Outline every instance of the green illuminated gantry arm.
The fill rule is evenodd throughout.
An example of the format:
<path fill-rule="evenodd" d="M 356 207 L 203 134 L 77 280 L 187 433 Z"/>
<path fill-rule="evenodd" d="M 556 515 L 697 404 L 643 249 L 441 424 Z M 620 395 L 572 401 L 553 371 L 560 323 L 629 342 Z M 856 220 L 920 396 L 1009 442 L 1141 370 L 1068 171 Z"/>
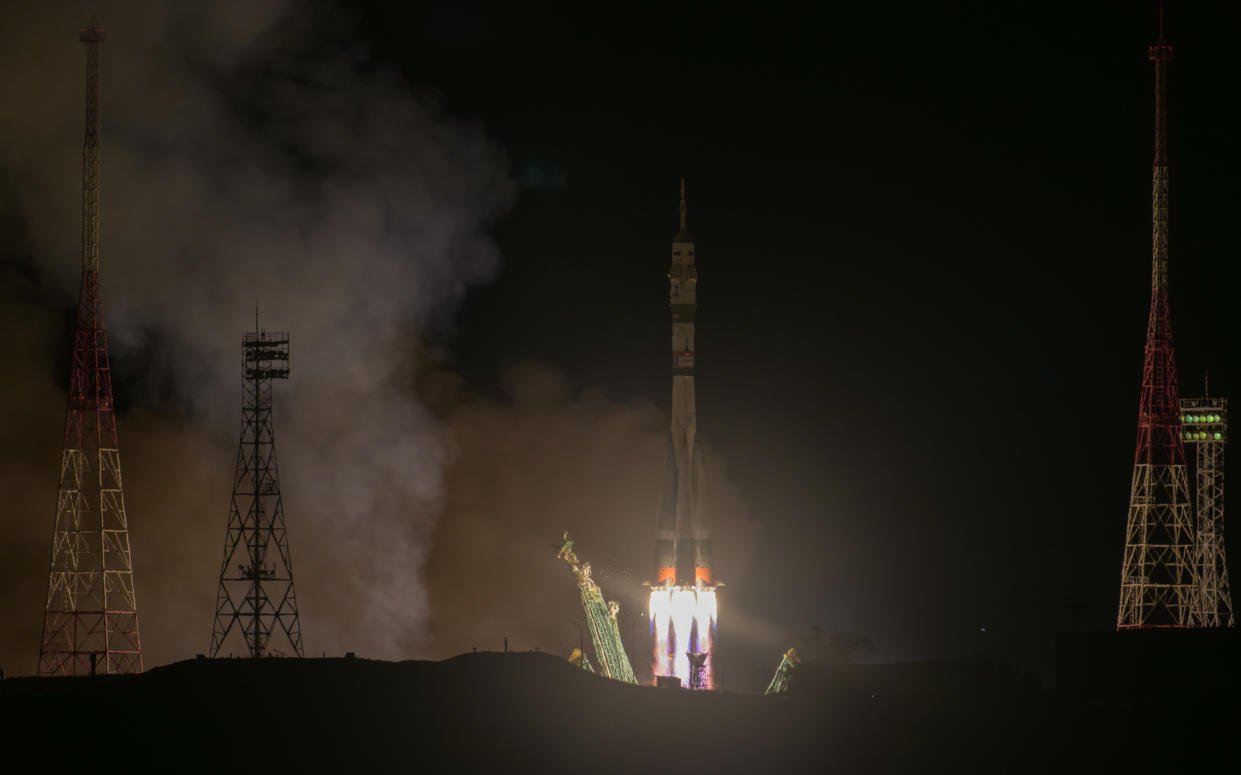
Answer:
<path fill-rule="evenodd" d="M 792 671 L 801 660 L 792 647 L 783 656 L 771 681 L 764 694 L 769 695 L 777 695 L 786 693 L 790 687 Z"/>
<path fill-rule="evenodd" d="M 562 559 L 570 566 L 581 592 L 581 599 L 597 658 L 598 672 L 603 676 L 633 684 L 637 683 L 632 667 L 623 646 L 616 617 L 619 608 L 618 603 L 605 601 L 600 588 L 593 580 L 589 563 L 581 563 L 573 550 L 573 544 L 565 530 L 557 555 L 557 559 Z"/>

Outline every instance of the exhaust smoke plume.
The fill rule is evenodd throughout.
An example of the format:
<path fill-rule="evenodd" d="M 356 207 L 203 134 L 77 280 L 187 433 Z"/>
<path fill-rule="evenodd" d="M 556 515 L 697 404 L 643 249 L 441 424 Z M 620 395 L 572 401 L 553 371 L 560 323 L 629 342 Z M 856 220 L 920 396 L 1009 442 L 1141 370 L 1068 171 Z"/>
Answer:
<path fill-rule="evenodd" d="M 498 651 L 506 634 L 513 649 L 539 648 L 565 655 L 583 639 L 593 662 L 576 581 L 555 555 L 562 531 L 569 530 L 579 559 L 589 563 L 606 599 L 620 602 L 620 635 L 641 682 L 649 680 L 648 588 L 641 584 L 653 580 L 653 538 L 669 430 L 667 412 L 648 402 L 618 402 L 595 390 L 575 392 L 563 376 L 548 366 L 527 362 L 511 368 L 504 377 L 506 396 L 496 401 L 469 394 L 454 375 L 430 374 L 423 383 L 423 395 L 452 433 L 452 460 L 446 481 L 443 516 L 436 525 L 426 576 L 432 607 L 430 656 L 445 657 L 474 648 Z M 717 554 L 728 584 L 743 588 L 751 575 L 752 549 L 758 528 L 714 448 L 703 446 L 712 523 L 718 530 Z M 720 593 L 721 621 L 728 622 L 730 602 L 727 588 Z M 738 633 L 724 629 L 723 644 Z"/>
<path fill-rule="evenodd" d="M 423 637 L 428 603 L 420 575 L 442 488 L 446 449 L 444 432 L 412 394 L 421 333 L 445 325 L 469 285 L 490 279 L 499 257 L 485 231 L 514 195 L 503 156 L 477 127 L 445 118 L 414 97 L 400 77 L 373 67 L 341 31 L 350 21 L 322 4 L 272 1 L 198 8 L 179 3 L 108 3 L 99 22 L 109 33 L 101 52 L 102 288 L 119 395 L 131 402 L 119 425 L 145 662 L 153 666 L 206 649 L 239 421 L 240 337 L 261 304 L 264 327 L 292 331 L 292 380 L 276 389 L 276 438 L 308 654 L 356 649 L 377 657 L 407 657 Z M 6 384 L 3 482 L 10 486 L 4 521 L 3 603 L 13 627 L 0 636 L 3 662 L 13 672 L 33 671 L 46 575 L 68 350 L 59 311 L 74 300 L 79 270 L 83 56 L 76 35 L 86 11 L 51 4 L 9 8 L 0 20 L 0 76 L 6 98 L 0 110 L 6 241 L 29 249 L 6 256 L 4 318 L 15 335 L 2 355 L 16 373 Z"/>
<path fill-rule="evenodd" d="M 500 260 L 486 230 L 515 196 L 504 157 L 478 127 L 444 117 L 418 99 L 399 77 L 376 66 L 347 34 L 350 22 L 327 5 L 289 0 L 221 4 L 209 11 L 170 1 L 110 3 L 101 9 L 109 40 L 101 46 L 102 288 L 121 412 L 119 429 L 145 664 L 150 667 L 202 653 L 208 647 L 240 419 L 240 338 L 260 303 L 264 327 L 291 332 L 291 380 L 274 389 L 277 450 L 307 656 L 353 651 L 375 658 L 447 657 L 470 649 L 533 648 L 569 653 L 581 611 L 574 582 L 549 547 L 568 528 L 610 600 L 619 599 L 626 646 L 641 666 L 653 528 L 668 433 L 668 415 L 652 404 L 613 402 L 594 390 L 576 393 L 554 369 L 526 363 L 506 373 L 501 400 L 481 398 L 424 356 L 428 332 L 444 331 L 468 286 L 490 280 Z M 0 320 L 6 379 L 0 382 L 0 485 L 6 500 L 0 527 L 0 603 L 10 626 L 0 630 L 0 665 L 13 675 L 34 672 L 46 585 L 68 367 L 71 317 L 79 279 L 83 56 L 76 34 L 88 12 L 38 5 L 0 11 L 0 230 Z M 755 525 L 709 447 L 705 456 L 721 571 L 729 583 L 743 584 Z"/>

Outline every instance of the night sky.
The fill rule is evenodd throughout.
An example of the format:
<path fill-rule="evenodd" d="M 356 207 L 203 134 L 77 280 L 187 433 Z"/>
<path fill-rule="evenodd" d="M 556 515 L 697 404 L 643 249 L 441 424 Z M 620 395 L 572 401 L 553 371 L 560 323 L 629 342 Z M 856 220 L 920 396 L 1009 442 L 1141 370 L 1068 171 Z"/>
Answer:
<path fill-rule="evenodd" d="M 1153 67 L 1145 58 L 1160 26 L 1156 4 L 891 3 L 805 9 L 797 5 L 548 8 L 460 1 L 402 5 L 277 3 L 298 32 L 211 83 L 260 135 L 275 122 L 261 86 L 276 76 L 298 82 L 306 62 L 326 56 L 367 83 L 374 73 L 441 124 L 486 146 L 499 174 L 471 176 L 476 155 L 459 153 L 460 198 L 498 257 L 401 321 L 426 433 L 444 446 L 410 540 L 425 552 L 417 621 L 379 653 L 390 658 L 444 657 L 512 635 L 516 647 L 558 651 L 577 644 L 573 582 L 546 549 L 565 526 L 579 535 L 578 553 L 597 564 L 606 592 L 627 604 L 647 578 L 670 392 L 667 278 L 679 178 L 686 178 L 698 267 L 697 422 L 708 460 L 708 490 L 729 513 L 716 524 L 721 592 L 721 678 L 726 688 L 761 689 L 782 650 L 813 626 L 870 637 L 879 661 L 987 653 L 1051 677 L 1053 632 L 1070 627 L 1069 602 L 1082 630 L 1114 627 L 1149 289 Z M 1241 381 L 1235 264 L 1240 161 L 1236 89 L 1241 8 L 1221 2 L 1188 4 L 1165 17 L 1176 58 L 1171 67 L 1171 305 L 1183 397 L 1199 395 L 1208 368 L 1212 395 L 1230 396 Z M 5 157 L 4 315 L 11 326 L 33 305 L 50 321 L 4 357 L 34 362 L 55 381 L 7 389 L 4 463 L 47 473 L 23 498 L 33 512 L 10 513 L 37 559 L 8 562 L 35 580 L 9 583 L 7 616 L 33 620 L 35 642 L 4 641 L 3 660 L 26 672 L 34 665 L 61 410 L 14 430 L 27 397 L 62 407 L 72 283 L 46 269 L 15 165 Z M 120 338 L 121 453 L 127 460 L 140 607 L 155 577 L 181 575 L 207 620 L 186 623 L 194 637 L 159 650 L 159 625 L 143 612 L 149 658 L 182 659 L 205 647 L 219 540 L 222 536 L 235 418 L 215 437 L 223 459 L 205 474 L 202 561 L 145 560 L 139 524 L 162 505 L 139 460 L 159 456 L 141 429 L 212 417 L 182 384 L 176 361 L 147 357 L 165 344 L 158 320 L 123 310 L 128 296 L 104 282 L 109 320 L 146 334 Z M 349 605 L 299 578 L 304 619 Z M 294 553 L 333 534 L 297 526 L 298 493 L 285 489 Z M 530 566 L 485 559 L 529 526 Z M 57 152 L 71 195 L 80 145 L 80 117 Z M 225 347 L 244 326 L 252 295 L 220 312 Z M 72 278 L 77 223 L 69 200 L 60 273 Z M 64 92 L 80 100 L 80 52 L 66 48 Z M 275 303 L 288 320 L 298 370 L 298 300 Z M 368 652 L 364 629 L 323 641 Z M 104 221 L 137 201 L 105 192 Z M 296 470 L 301 453 L 282 445 L 282 472 Z M 105 117 L 104 192 L 114 161 Z M 435 164 L 412 164 L 410 174 L 436 175 Z M 115 48 L 124 29 L 103 19 Z M 354 261 L 347 241 L 339 245 L 341 266 Z M 66 41 L 80 22 L 62 13 Z M 114 128 L 112 148 L 134 139 Z M 353 74 L 321 88 L 346 90 Z"/>
<path fill-rule="evenodd" d="M 479 117 L 507 148 L 527 188 L 496 231 L 506 262 L 498 280 L 467 298 L 452 353 L 470 383 L 485 385 L 499 364 L 530 356 L 555 364 L 577 385 L 597 387 L 609 396 L 667 404 L 665 270 L 679 175 L 689 179 L 690 227 L 700 254 L 699 426 L 762 527 L 748 584 L 728 591 L 729 603 L 797 625 L 861 630 L 894 658 L 992 650 L 1031 664 L 1050 661 L 1050 633 L 1071 623 L 1064 598 L 1075 596 L 1081 628 L 1113 627 L 1149 288 L 1149 196 L 1153 68 L 1144 56 L 1158 29 L 1158 12 L 968 2 L 900 8 L 868 5 L 813 13 L 769 6 L 723 13 L 703 7 L 594 22 L 572 16 L 519 14 L 480 4 L 426 9 L 379 43 L 416 80 L 436 84 L 448 109 Z M 1200 395 L 1204 368 L 1220 396 L 1237 384 L 1237 315 L 1232 310 L 1235 190 L 1237 111 L 1228 86 L 1240 72 L 1228 31 L 1238 23 L 1236 8 L 1212 3 L 1166 18 L 1177 52 L 1172 84 L 1172 301 L 1183 395 Z"/>

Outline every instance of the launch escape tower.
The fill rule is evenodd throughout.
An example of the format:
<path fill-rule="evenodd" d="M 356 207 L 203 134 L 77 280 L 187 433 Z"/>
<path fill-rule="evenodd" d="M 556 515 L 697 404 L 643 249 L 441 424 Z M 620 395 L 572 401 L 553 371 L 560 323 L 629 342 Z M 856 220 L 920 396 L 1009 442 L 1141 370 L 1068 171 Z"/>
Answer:
<path fill-rule="evenodd" d="M 1138 433 L 1120 587 L 1117 626 L 1119 630 L 1158 627 L 1185 627 L 1197 624 L 1198 581 L 1194 556 L 1195 535 L 1187 477 L 1167 290 L 1168 229 L 1167 92 L 1167 66 L 1174 54 L 1161 33 L 1157 43 L 1149 48 L 1149 58 L 1155 63 L 1155 138 L 1152 197 L 1152 284 L 1139 412 Z"/>
<path fill-rule="evenodd" d="M 694 382 L 696 290 L 695 244 L 686 229 L 685 180 L 681 180 L 680 229 L 672 244 L 672 261 L 669 273 L 672 326 L 672 363 L 673 381 L 670 437 L 656 526 L 654 561 L 656 577 L 651 590 L 650 611 L 653 642 L 652 678 L 675 676 L 687 687 L 710 689 L 715 686 L 712 651 L 717 624 L 716 589 L 718 585 L 712 577 L 711 538 L 705 516 L 703 467 L 697 443 Z"/>
<path fill-rule="evenodd" d="M 272 409 L 272 380 L 289 378 L 289 333 L 268 332 L 260 328 L 256 310 L 255 331 L 243 334 L 242 349 L 243 394 L 242 423 L 210 651 L 211 658 L 219 656 L 231 633 L 239 633 L 248 656 L 304 656 L 293 576 L 293 570 L 284 517 L 275 451 Z M 284 634 L 290 654 L 273 648 L 272 634 Z"/>
<path fill-rule="evenodd" d="M 1188 462 L 1195 484 L 1194 494 L 1197 531 L 1193 561 L 1198 575 L 1197 624 L 1204 627 L 1234 627 L 1234 622 L 1224 543 L 1224 449 L 1227 438 L 1227 400 L 1222 398 L 1184 398 L 1180 402 L 1183 442 L 1196 453 Z"/>
<path fill-rule="evenodd" d="M 105 40 L 105 32 L 93 21 L 79 33 L 86 55 L 85 134 L 83 150 L 82 274 L 76 319 L 59 486 L 38 670 L 42 676 L 142 672 L 142 662 L 130 543 L 125 508 L 109 358 L 100 287 L 99 237 L 98 44 Z"/>

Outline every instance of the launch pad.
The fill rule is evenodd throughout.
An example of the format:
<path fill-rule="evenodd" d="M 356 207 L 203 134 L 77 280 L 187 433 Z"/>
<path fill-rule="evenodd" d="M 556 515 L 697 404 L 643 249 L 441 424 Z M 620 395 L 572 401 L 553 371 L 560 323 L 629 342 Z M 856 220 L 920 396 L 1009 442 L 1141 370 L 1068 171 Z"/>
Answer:
<path fill-rule="evenodd" d="M 649 611 L 653 641 L 652 660 L 653 675 L 657 678 L 663 676 L 675 676 L 683 687 L 694 689 L 710 689 L 715 687 L 715 675 L 712 657 L 718 628 L 718 605 L 715 585 L 680 586 L 664 585 L 650 588 Z"/>

